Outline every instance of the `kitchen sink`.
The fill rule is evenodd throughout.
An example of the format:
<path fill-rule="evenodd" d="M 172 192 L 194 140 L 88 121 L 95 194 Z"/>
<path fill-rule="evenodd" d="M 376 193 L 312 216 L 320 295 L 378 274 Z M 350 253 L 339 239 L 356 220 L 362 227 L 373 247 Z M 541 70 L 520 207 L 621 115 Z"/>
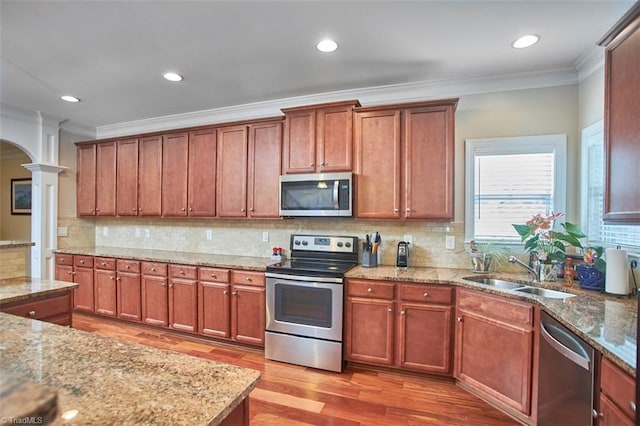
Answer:
<path fill-rule="evenodd" d="M 463 279 L 486 285 L 501 289 L 510 290 L 523 287 L 523 284 L 507 281 L 493 278 L 483 277 L 471 276 L 469 277 L 464 277 Z"/>
<path fill-rule="evenodd" d="M 526 286 L 525 287 L 517 288 L 513 291 L 541 296 L 541 297 L 557 299 L 563 299 L 576 296 L 574 294 L 548 289 L 536 287 Z"/>
<path fill-rule="evenodd" d="M 522 293 L 535 295 L 546 298 L 559 299 L 563 299 L 576 296 L 573 294 L 560 291 L 530 286 L 520 283 L 513 282 L 494 278 L 474 276 L 470 276 L 462 278 L 464 279 L 496 288 L 504 290 L 511 290 Z"/>

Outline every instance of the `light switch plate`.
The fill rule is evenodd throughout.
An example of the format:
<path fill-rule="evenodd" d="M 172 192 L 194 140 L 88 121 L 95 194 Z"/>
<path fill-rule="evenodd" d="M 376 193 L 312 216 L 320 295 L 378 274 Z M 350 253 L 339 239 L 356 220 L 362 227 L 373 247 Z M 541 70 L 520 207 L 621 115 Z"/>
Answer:
<path fill-rule="evenodd" d="M 213 231 L 211 229 L 207 229 L 206 232 L 206 239 L 207 241 L 211 241 L 213 238 Z"/>
<path fill-rule="evenodd" d="M 263 231 L 262 234 L 262 241 L 264 242 L 268 242 L 269 240 L 269 232 L 267 231 Z"/>
<path fill-rule="evenodd" d="M 57 235 L 60 237 L 64 237 L 68 236 L 68 228 L 66 227 L 58 227 L 57 230 Z"/>
<path fill-rule="evenodd" d="M 455 236 L 447 235 L 445 238 L 445 249 L 450 250 L 454 250 L 455 248 Z"/>

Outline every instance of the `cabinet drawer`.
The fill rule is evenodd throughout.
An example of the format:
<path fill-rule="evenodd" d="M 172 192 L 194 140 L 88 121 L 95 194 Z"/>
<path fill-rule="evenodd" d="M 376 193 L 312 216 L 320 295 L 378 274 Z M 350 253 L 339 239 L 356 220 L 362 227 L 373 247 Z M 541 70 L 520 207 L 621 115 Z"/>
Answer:
<path fill-rule="evenodd" d="M 487 317 L 506 322 L 512 325 L 533 326 L 534 310 L 533 306 L 527 303 L 509 300 L 505 298 L 488 295 L 479 292 L 462 289 L 458 289 L 458 296 L 457 305 L 460 310 L 476 313 Z"/>
<path fill-rule="evenodd" d="M 77 267 L 93 268 L 94 264 L 94 258 L 91 256 L 85 256 L 77 255 L 75 256 L 74 257 L 74 265 Z"/>
<path fill-rule="evenodd" d="M 428 285 L 408 284 L 401 284 L 399 287 L 399 297 L 401 300 L 408 301 L 443 304 L 453 304 L 453 289 L 449 287 Z"/>
<path fill-rule="evenodd" d="M 393 283 L 359 280 L 348 280 L 347 287 L 348 296 L 367 297 L 373 298 L 392 299 L 394 298 L 394 290 L 395 284 Z"/>
<path fill-rule="evenodd" d="M 138 273 L 140 272 L 140 262 L 131 260 L 118 259 L 117 262 L 117 270 L 121 272 L 125 272 Z"/>
<path fill-rule="evenodd" d="M 195 266 L 175 265 L 169 265 L 169 276 L 172 278 L 197 279 L 197 269 Z"/>
<path fill-rule="evenodd" d="M 100 257 L 96 257 L 95 260 L 95 268 L 97 269 L 108 270 L 115 270 L 116 268 L 116 259 L 110 258 Z"/>
<path fill-rule="evenodd" d="M 151 262 L 142 262 L 141 265 L 142 273 L 145 275 L 149 275 L 167 277 L 167 265 L 163 263 Z"/>
<path fill-rule="evenodd" d="M 69 314 L 71 307 L 70 293 L 68 292 L 65 294 L 41 299 L 2 307 L 1 311 L 11 314 L 33 319 L 44 319 L 58 315 Z"/>
<path fill-rule="evenodd" d="M 265 280 L 264 273 L 259 272 L 243 271 L 237 271 L 233 270 L 232 273 L 232 283 L 235 284 L 244 285 L 265 286 Z"/>
<path fill-rule="evenodd" d="M 635 383 L 634 379 L 621 369 L 606 358 L 602 356 L 601 369 L 601 380 L 600 385 L 602 392 L 606 394 L 610 400 L 614 402 L 630 419 L 635 420 L 636 413 L 633 409 L 631 404 L 635 404 Z"/>
<path fill-rule="evenodd" d="M 72 255 L 62 254 L 57 254 L 56 253 L 55 258 L 56 265 L 66 265 L 70 266 L 73 265 L 73 257 Z"/>
<path fill-rule="evenodd" d="M 199 267 L 198 270 L 198 277 L 199 281 L 220 282 L 224 283 L 228 283 L 229 279 L 230 271 L 226 269 L 209 268 L 205 267 Z"/>

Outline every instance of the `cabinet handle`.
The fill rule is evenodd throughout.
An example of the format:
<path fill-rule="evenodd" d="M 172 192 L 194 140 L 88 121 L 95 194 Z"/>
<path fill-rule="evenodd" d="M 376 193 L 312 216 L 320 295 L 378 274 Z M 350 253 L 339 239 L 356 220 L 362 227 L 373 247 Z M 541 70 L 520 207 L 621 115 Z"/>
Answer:
<path fill-rule="evenodd" d="M 592 416 L 594 419 L 603 418 L 604 418 L 604 413 L 598 413 L 594 408 L 592 411 Z"/>
<path fill-rule="evenodd" d="M 36 313 L 34 310 L 32 310 L 28 312 L 28 315 L 31 317 L 35 317 Z"/>
<path fill-rule="evenodd" d="M 428 292 L 424 292 L 423 295 L 423 297 L 428 297 Z"/>
<path fill-rule="evenodd" d="M 632 411 L 636 412 L 636 405 L 634 401 L 629 401 L 629 407 L 630 407 Z"/>
<path fill-rule="evenodd" d="M 462 322 L 463 320 L 463 318 L 462 317 L 458 317 L 456 318 L 457 322 Z"/>

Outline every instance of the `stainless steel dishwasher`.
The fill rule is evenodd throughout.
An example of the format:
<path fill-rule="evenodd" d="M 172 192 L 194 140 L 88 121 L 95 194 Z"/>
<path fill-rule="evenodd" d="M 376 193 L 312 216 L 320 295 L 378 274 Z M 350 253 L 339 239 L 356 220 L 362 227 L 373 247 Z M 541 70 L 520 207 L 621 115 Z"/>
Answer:
<path fill-rule="evenodd" d="M 578 337 L 556 320 L 542 311 L 540 321 L 538 395 L 537 426 L 586 426 L 594 424 L 593 414 L 594 404 L 594 370 L 597 363 L 598 353 L 588 344 Z"/>

